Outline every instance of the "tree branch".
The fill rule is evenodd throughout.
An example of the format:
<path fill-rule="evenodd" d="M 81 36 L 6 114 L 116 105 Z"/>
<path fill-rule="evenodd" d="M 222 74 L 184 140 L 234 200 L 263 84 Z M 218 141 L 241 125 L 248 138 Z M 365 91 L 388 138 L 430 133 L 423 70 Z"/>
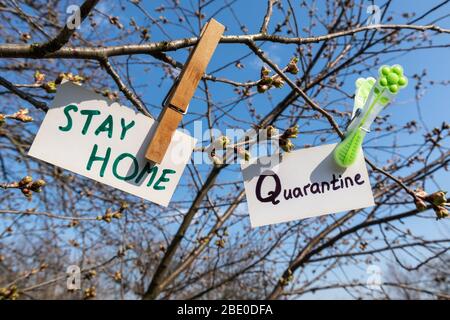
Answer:
<path fill-rule="evenodd" d="M 140 54 L 150 54 L 155 52 L 174 51 L 183 48 L 194 46 L 198 41 L 198 37 L 192 37 L 190 38 L 181 39 L 170 41 L 164 41 L 133 45 L 128 45 L 101 47 L 81 47 L 61 48 L 54 52 L 46 54 L 44 58 L 90 59 L 98 59 L 106 57 Z M 262 41 L 289 44 L 301 44 L 316 43 L 371 30 L 378 30 L 382 29 L 395 30 L 409 29 L 410 30 L 424 31 L 431 30 L 440 33 L 450 34 L 450 29 L 445 29 L 435 25 L 408 25 L 396 24 L 390 25 L 370 25 L 319 36 L 311 37 L 285 37 L 276 35 L 260 34 L 262 33 L 247 35 L 234 35 L 222 36 L 220 43 L 229 44 L 233 44 L 238 43 L 247 44 L 252 41 Z M 31 45 L 13 44 L 4 44 L 0 46 L 0 58 L 43 58 L 35 50 L 35 46 Z"/>
<path fill-rule="evenodd" d="M 9 91 L 18 96 L 24 100 L 28 102 L 38 109 L 43 110 L 41 111 L 47 112 L 49 108 L 48 107 L 45 103 L 37 100 L 27 93 L 19 89 L 10 82 L 4 78 L 0 76 L 0 85 L 1 85 L 9 90 Z"/>
<path fill-rule="evenodd" d="M 149 112 L 146 107 L 140 100 L 124 83 L 121 79 L 119 75 L 110 63 L 108 59 L 104 58 L 99 60 L 102 66 L 106 71 L 113 79 L 116 83 L 120 90 L 132 103 L 137 109 L 139 111 L 149 117 L 153 118 Z"/>
<path fill-rule="evenodd" d="M 263 34 L 267 34 L 268 26 L 270 19 L 272 15 L 273 8 L 273 4 L 277 1 L 275 0 L 268 0 L 267 6 L 267 10 L 264 18 L 263 23 L 260 29 L 260 33 Z"/>
<path fill-rule="evenodd" d="M 46 56 L 61 49 L 70 39 L 70 38 L 74 33 L 76 29 L 75 27 L 69 28 L 66 22 L 64 27 L 55 38 L 45 43 L 31 46 L 30 47 L 35 54 L 40 57 Z M 82 23 L 92 10 L 99 1 L 100 0 L 86 0 L 80 8 L 80 23 Z"/>

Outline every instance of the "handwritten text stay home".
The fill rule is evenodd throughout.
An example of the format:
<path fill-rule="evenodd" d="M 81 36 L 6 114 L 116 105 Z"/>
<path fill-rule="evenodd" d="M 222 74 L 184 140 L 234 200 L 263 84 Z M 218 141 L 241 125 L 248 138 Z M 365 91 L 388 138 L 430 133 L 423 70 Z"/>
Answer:
<path fill-rule="evenodd" d="M 29 155 L 52 164 L 164 206 L 168 205 L 184 169 L 191 156 L 192 150 L 195 145 L 195 139 L 183 133 L 176 130 L 163 161 L 156 166 L 145 158 L 145 151 L 151 139 L 151 133 L 157 124 L 154 120 L 117 103 L 111 101 L 96 93 L 68 82 L 63 84 L 59 87 L 53 102 L 42 123 L 30 149 Z"/>
<path fill-rule="evenodd" d="M 104 150 L 100 150 L 98 145 L 94 144 L 89 158 L 86 163 L 86 170 L 93 170 L 94 163 L 98 163 L 100 167 L 98 171 L 100 177 L 104 177 L 106 169 L 110 169 L 114 177 L 120 180 L 128 181 L 131 180 L 138 184 L 149 175 L 150 177 L 147 183 L 147 187 L 151 186 L 155 190 L 165 190 L 164 183 L 170 181 L 170 176 L 177 171 L 170 169 L 163 169 L 158 172 L 158 166 L 146 162 L 144 167 L 140 169 L 136 156 L 129 153 L 122 153 L 114 159 L 111 159 L 111 147 L 108 147 Z M 112 139 L 114 134 L 116 139 L 125 140 L 128 132 L 136 125 L 134 120 L 127 122 L 126 118 L 114 119 L 111 114 L 104 116 L 100 110 L 92 109 L 85 109 L 81 110 L 76 104 L 70 104 L 64 108 L 64 113 L 67 123 L 58 127 L 60 131 L 65 132 L 72 130 L 74 118 L 83 123 L 82 129 L 80 134 L 85 135 L 93 134 L 97 136 L 103 135 L 105 139 Z M 118 169 L 122 161 L 128 161 L 132 168 L 125 173 L 120 173 Z M 93 117 L 103 117 L 104 119 L 99 126 L 95 128 L 91 127 Z"/>

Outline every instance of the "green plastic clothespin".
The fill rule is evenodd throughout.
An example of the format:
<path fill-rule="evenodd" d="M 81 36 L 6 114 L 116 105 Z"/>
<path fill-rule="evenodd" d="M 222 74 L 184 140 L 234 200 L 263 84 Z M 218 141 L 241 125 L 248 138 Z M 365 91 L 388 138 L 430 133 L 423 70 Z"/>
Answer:
<path fill-rule="evenodd" d="M 370 77 L 366 79 L 360 77 L 356 82 L 355 102 L 353 119 L 347 129 L 344 140 L 338 144 L 334 151 L 334 156 L 336 163 L 340 166 L 345 168 L 351 166 L 355 161 L 360 147 L 367 132 L 370 132 L 370 127 L 372 123 L 381 110 L 386 106 L 399 91 L 401 89 L 407 86 L 408 80 L 403 73 L 403 68 L 399 65 L 389 66 L 385 65 L 379 68 L 379 76 L 378 81 Z"/>

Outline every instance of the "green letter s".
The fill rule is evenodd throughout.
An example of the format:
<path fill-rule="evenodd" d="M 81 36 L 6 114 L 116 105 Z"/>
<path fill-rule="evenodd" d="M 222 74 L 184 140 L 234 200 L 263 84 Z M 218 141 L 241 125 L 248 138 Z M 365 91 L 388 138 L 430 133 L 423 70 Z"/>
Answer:
<path fill-rule="evenodd" d="M 78 107 L 76 105 L 70 104 L 64 108 L 64 113 L 67 119 L 67 124 L 65 127 L 61 126 L 57 127 L 59 128 L 59 130 L 66 132 L 72 129 L 72 119 L 69 113 L 71 111 L 77 112 L 78 111 Z"/>

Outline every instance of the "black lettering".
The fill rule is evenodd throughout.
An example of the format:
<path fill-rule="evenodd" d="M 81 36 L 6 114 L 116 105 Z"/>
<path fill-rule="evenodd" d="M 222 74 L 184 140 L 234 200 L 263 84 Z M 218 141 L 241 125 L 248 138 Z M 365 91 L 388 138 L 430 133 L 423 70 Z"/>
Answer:
<path fill-rule="evenodd" d="M 308 195 L 307 190 L 310 186 L 309 182 L 308 184 L 303 187 L 304 195 L 307 196 Z"/>
<path fill-rule="evenodd" d="M 324 182 L 321 183 L 322 193 L 326 192 L 325 191 L 325 186 L 327 187 L 327 191 L 331 190 L 330 189 L 330 185 L 329 183 L 324 181 Z"/>
<path fill-rule="evenodd" d="M 361 185 L 365 183 L 365 181 L 363 180 L 359 181 L 361 177 L 361 175 L 360 174 L 356 174 L 354 178 L 354 180 L 356 184 Z"/>
<path fill-rule="evenodd" d="M 294 187 L 293 194 L 295 198 L 298 198 L 299 196 L 303 197 L 303 195 L 301 189 L 302 188 L 297 187 L 295 189 Z"/>
<path fill-rule="evenodd" d="M 281 182 L 278 176 L 274 173 L 270 175 L 261 175 L 258 179 L 256 186 L 256 191 L 255 189 L 257 199 L 261 202 L 271 202 L 275 205 L 277 205 L 280 201 L 281 200 L 277 200 L 277 198 L 281 192 Z M 275 184 L 275 188 L 273 191 L 269 191 L 266 197 L 261 196 L 261 190 L 262 184 L 266 177 L 273 177 Z"/>
<path fill-rule="evenodd" d="M 285 188 L 284 193 L 284 197 L 287 201 L 288 200 L 292 198 L 292 193 L 291 189 L 286 190 Z"/>
<path fill-rule="evenodd" d="M 311 186 L 311 190 L 312 194 L 321 193 L 320 191 L 320 187 L 318 183 L 313 183 Z"/>
<path fill-rule="evenodd" d="M 345 180 L 345 187 L 347 188 L 349 187 L 349 183 L 350 183 L 352 187 L 354 185 L 353 181 L 351 177 L 345 177 L 344 182 Z"/>
<path fill-rule="evenodd" d="M 333 190 L 337 190 L 341 187 L 337 186 L 336 187 L 336 183 L 340 181 L 337 179 L 336 178 L 335 174 L 333 174 L 333 178 L 330 182 L 332 185 Z"/>

